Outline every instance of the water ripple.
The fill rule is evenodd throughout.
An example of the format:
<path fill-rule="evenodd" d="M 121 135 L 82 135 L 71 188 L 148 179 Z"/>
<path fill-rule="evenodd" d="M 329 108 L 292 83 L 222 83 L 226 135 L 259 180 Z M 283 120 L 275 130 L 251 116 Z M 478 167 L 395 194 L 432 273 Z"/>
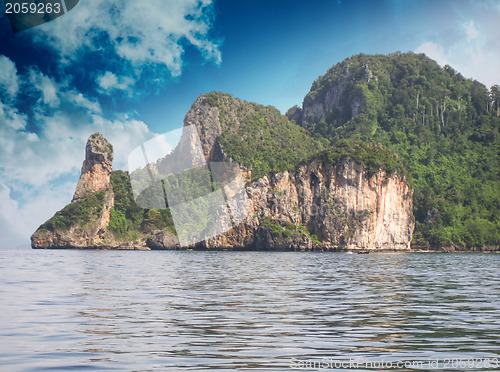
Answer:
<path fill-rule="evenodd" d="M 388 360 L 421 360 L 431 358 L 500 358 L 500 254 L 393 254 L 349 255 L 336 253 L 214 252 L 153 252 L 4 250 L 0 262 L 0 371 L 76 370 L 255 369 L 278 370 L 289 369 L 293 359 L 311 360 L 324 357 L 339 360 L 354 358 L 384 358 Z"/>

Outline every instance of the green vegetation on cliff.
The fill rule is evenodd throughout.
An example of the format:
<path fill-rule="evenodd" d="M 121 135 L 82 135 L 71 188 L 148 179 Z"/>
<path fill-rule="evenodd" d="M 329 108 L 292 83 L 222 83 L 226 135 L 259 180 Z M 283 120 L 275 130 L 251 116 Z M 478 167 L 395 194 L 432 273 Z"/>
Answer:
<path fill-rule="evenodd" d="M 114 205 L 111 209 L 110 214 L 109 230 L 120 240 L 135 240 L 156 230 L 167 230 L 175 235 L 175 230 L 171 214 L 169 209 L 144 209 L 137 206 L 132 191 L 128 172 L 118 170 L 111 173 L 111 180 L 112 190 L 114 194 Z M 66 231 L 71 228 L 81 228 L 100 219 L 105 201 L 105 191 L 94 193 L 86 199 L 79 200 L 66 206 L 38 228 L 38 232 L 49 231 L 53 232 L 60 231 Z"/>
<path fill-rule="evenodd" d="M 346 158 L 350 158 L 363 165 L 365 170 L 369 175 L 373 175 L 380 169 L 384 169 L 388 174 L 392 174 L 397 171 L 406 176 L 411 183 L 411 179 L 407 173 L 407 165 L 396 153 L 377 143 L 371 143 L 358 140 L 340 140 L 332 147 L 322 152 L 319 156 L 319 158 L 326 161 L 331 164 L 338 164 Z"/>
<path fill-rule="evenodd" d="M 264 106 L 239 100 L 226 93 L 212 92 L 205 95 L 207 105 L 219 108 L 219 117 L 223 132 L 220 139 L 225 153 L 237 162 L 252 168 L 252 180 L 271 172 L 292 171 L 299 165 L 307 163 L 315 159 L 325 160 L 332 164 L 338 164 L 344 159 L 348 157 L 362 164 L 370 175 L 376 173 L 381 167 L 390 174 L 398 170 L 407 176 L 406 172 L 407 164 L 393 151 L 380 144 L 370 143 L 359 140 L 344 140 L 336 142 L 334 146 L 329 146 L 327 141 L 319 134 L 314 136 L 295 123 L 279 113 L 277 109 L 271 106 Z"/>
<path fill-rule="evenodd" d="M 291 239 L 292 237 L 300 238 L 303 236 L 307 236 L 315 243 L 321 244 L 321 242 L 316 235 L 310 233 L 305 226 L 298 226 L 292 223 L 266 218 L 261 222 L 261 227 L 269 230 L 269 232 L 285 240 Z"/>
<path fill-rule="evenodd" d="M 172 218 L 169 209 L 163 209 L 159 210 L 153 209 L 144 209 L 137 206 L 133 195 L 128 172 L 120 171 L 113 171 L 111 174 L 111 182 L 115 197 L 114 206 L 111 210 L 111 217 L 109 225 L 109 229 L 119 238 L 133 239 L 158 229 L 166 229 L 170 231 L 174 231 Z"/>
<path fill-rule="evenodd" d="M 312 133 L 326 137 L 332 145 L 346 139 L 355 139 L 367 142 L 377 142 L 397 152 L 408 165 L 415 189 L 414 200 L 414 213 L 417 220 L 413 243 L 437 247 L 450 245 L 469 246 L 497 245 L 500 241 L 500 158 L 499 118 L 500 90 L 496 85 L 489 90 L 476 81 L 466 79 L 449 66 L 442 67 L 424 55 L 395 53 L 390 55 L 356 55 L 334 66 L 326 74 L 315 81 L 304 101 L 303 117 L 297 121 Z M 340 97 L 333 97 L 341 91 Z M 330 111 L 324 107 L 333 107 Z"/>
<path fill-rule="evenodd" d="M 104 191 L 95 193 L 87 199 L 83 199 L 69 204 L 59 211 L 51 218 L 39 227 L 38 231 L 42 231 L 46 230 L 51 231 L 62 230 L 66 230 L 73 226 L 78 226 L 82 227 L 91 222 L 93 222 L 98 219 L 104 204 Z"/>
<path fill-rule="evenodd" d="M 275 108 L 271 106 L 264 106 L 238 100 L 228 94 L 213 92 L 205 95 L 207 103 L 211 106 L 218 107 L 222 133 L 220 141 L 226 154 L 239 163 L 252 169 L 252 179 L 258 178 L 268 173 L 294 169 L 302 161 L 309 158 L 319 151 L 324 148 L 325 141 L 322 142 L 319 138 L 312 138 L 304 129 L 292 122 Z"/>

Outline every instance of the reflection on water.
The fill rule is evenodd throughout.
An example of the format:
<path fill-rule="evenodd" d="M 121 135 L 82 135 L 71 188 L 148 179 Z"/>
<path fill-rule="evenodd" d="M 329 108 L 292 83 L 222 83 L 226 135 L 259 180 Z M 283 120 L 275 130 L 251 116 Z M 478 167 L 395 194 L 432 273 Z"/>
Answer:
<path fill-rule="evenodd" d="M 0 370 L 44 370 L 93 369 L 97 370 L 234 369 L 238 368 L 288 370 L 293 359 L 304 360 L 324 357 L 339 360 L 354 358 L 405 360 L 436 358 L 500 358 L 500 255 L 484 254 L 392 254 L 348 255 L 339 253 L 207 252 L 155 252 L 3 250 L 0 259 Z"/>

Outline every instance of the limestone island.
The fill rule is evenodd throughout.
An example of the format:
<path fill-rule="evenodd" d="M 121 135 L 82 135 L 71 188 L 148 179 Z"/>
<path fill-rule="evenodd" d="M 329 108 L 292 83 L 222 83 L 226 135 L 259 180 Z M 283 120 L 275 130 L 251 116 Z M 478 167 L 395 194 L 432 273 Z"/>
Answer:
<path fill-rule="evenodd" d="M 185 125 L 195 125 L 206 162 L 227 162 L 238 165 L 244 177 L 246 196 L 246 216 L 240 223 L 223 233 L 190 246 L 180 247 L 170 209 L 145 209 L 138 206 L 134 199 L 128 172 L 112 170 L 113 146 L 99 133 L 93 134 L 88 140 L 80 178 L 71 203 L 42 225 L 31 237 L 33 248 L 140 249 L 188 249 L 305 250 L 409 250 L 414 226 L 412 210 L 412 191 L 402 170 L 395 168 L 389 173 L 382 162 L 368 169 L 358 157 L 363 153 L 380 161 L 389 159 L 396 165 L 398 160 L 397 156 L 381 146 L 359 142 L 347 142 L 334 147 L 322 149 L 322 144 L 309 137 L 306 131 L 280 114 L 276 109 L 238 100 L 226 94 L 210 93 L 198 98 L 186 116 Z M 275 152 L 282 155 L 273 168 L 279 167 L 282 160 L 285 170 L 275 172 L 253 167 L 234 152 L 232 138 L 255 144 L 254 150 L 249 147 L 247 151 L 262 154 Z M 258 130 L 252 131 L 248 128 L 254 125 Z M 237 148 L 244 145 L 238 142 Z"/>
<path fill-rule="evenodd" d="M 170 154 L 154 159 L 131 173 L 112 169 L 113 147 L 99 132 L 91 135 L 87 142 L 81 175 L 71 202 L 38 228 L 31 238 L 33 248 L 114 249 L 168 250 L 175 249 L 309 251 L 406 252 L 416 248 L 475 250 L 498 250 L 498 162 L 499 94 L 491 93 L 480 83 L 466 79 L 448 66 L 442 67 L 422 54 L 396 53 L 388 55 L 357 55 L 340 62 L 313 83 L 300 108 L 294 105 L 284 116 L 276 108 L 243 101 L 225 93 L 213 92 L 199 96 L 185 116 L 183 129 L 193 129 L 189 135 L 185 132 Z M 193 186 L 200 177 L 188 169 L 207 170 L 210 188 L 204 192 L 222 195 L 229 203 L 217 210 L 215 219 L 196 210 L 196 198 L 203 194 Z M 147 174 L 154 180 L 160 174 L 184 174 L 181 169 L 187 170 L 176 195 L 163 180 L 154 186 L 135 178 L 137 174 Z M 215 164 L 230 164 L 232 172 L 241 176 L 238 182 L 217 183 Z M 197 224 L 181 223 L 176 202 L 187 200 Z M 230 203 L 238 188 L 243 191 L 235 210 Z M 207 237 L 189 240 L 194 235 Z"/>

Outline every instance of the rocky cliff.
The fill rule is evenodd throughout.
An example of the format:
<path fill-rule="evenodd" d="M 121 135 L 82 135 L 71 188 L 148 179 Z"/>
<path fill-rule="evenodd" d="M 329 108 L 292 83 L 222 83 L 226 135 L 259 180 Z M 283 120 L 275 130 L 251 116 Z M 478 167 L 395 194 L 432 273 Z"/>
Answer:
<path fill-rule="evenodd" d="M 250 184 L 247 188 L 249 207 L 247 218 L 231 231 L 207 241 L 206 246 L 212 248 L 229 248 L 233 246 L 244 246 L 256 249 L 283 249 L 289 245 L 295 250 L 361 250 L 365 249 L 404 250 L 409 249 L 414 225 L 412 212 L 412 191 L 404 177 L 397 174 L 389 176 L 382 169 L 373 175 L 368 175 L 362 166 L 349 158 L 335 166 L 317 160 L 310 164 L 301 166 L 294 172 L 287 171 L 262 177 Z"/>
<path fill-rule="evenodd" d="M 223 94 L 207 94 L 199 97 L 186 115 L 184 126 L 194 125 L 200 142 L 193 141 L 190 137 L 180 142 L 183 147 L 198 143 L 208 164 L 222 161 L 237 164 L 243 175 L 241 186 L 245 186 L 245 213 L 231 229 L 190 247 L 200 249 L 310 250 L 380 249 L 399 250 L 409 249 L 414 225 L 412 211 L 412 191 L 402 171 L 389 168 L 380 163 L 369 169 L 363 159 L 352 155 L 325 156 L 323 144 L 312 138 L 302 129 L 281 115 L 275 109 L 245 102 Z M 81 176 L 72 202 L 39 228 L 32 237 L 32 248 L 79 248 L 180 249 L 170 211 L 140 209 L 134 201 L 127 172 L 112 171 L 112 146 L 98 133 L 89 137 Z M 378 151 L 376 147 L 366 147 L 365 154 Z M 161 160 L 153 166 L 163 166 Z"/>
<path fill-rule="evenodd" d="M 412 210 L 412 190 L 401 171 L 390 174 L 379 166 L 375 172 L 369 173 L 362 164 L 348 157 L 335 164 L 314 156 L 310 160 L 290 171 L 271 172 L 252 181 L 252 167 L 241 158 L 239 164 L 247 182 L 248 213 L 243 222 L 227 232 L 202 243 L 202 247 L 214 249 L 231 249 L 235 247 L 254 249 L 289 250 L 309 250 L 378 249 L 401 250 L 409 249 L 414 226 Z M 247 103 L 224 95 L 209 94 L 198 97 L 186 116 L 184 124 L 196 126 L 207 162 L 220 161 L 232 161 L 240 154 L 223 145 L 224 130 L 236 130 L 245 127 L 253 116 L 255 108 Z M 254 142 L 257 137 L 263 137 L 262 131 L 251 135 L 244 131 L 245 140 Z M 292 142 L 292 146 L 300 145 Z"/>
<path fill-rule="evenodd" d="M 104 191 L 110 188 L 110 176 L 112 171 L 113 151 L 112 145 L 99 133 L 95 133 L 89 137 L 86 146 L 85 159 L 82 166 L 80 178 L 76 187 L 72 202 L 85 199 L 97 192 Z"/>
<path fill-rule="evenodd" d="M 110 221 L 111 210 L 114 204 L 114 195 L 110 180 L 112 170 L 113 146 L 99 133 L 95 133 L 87 140 L 85 156 L 79 180 L 71 203 L 46 222 L 31 236 L 32 248 L 102 248 L 119 246 L 114 237 L 108 228 Z"/>
<path fill-rule="evenodd" d="M 286 114 L 289 118 L 299 124 L 306 122 L 314 122 L 318 121 L 322 118 L 334 118 L 339 121 L 346 121 L 355 118 L 363 111 L 367 104 L 367 98 L 365 92 L 357 87 L 360 83 L 369 84 L 373 80 L 377 81 L 378 77 L 374 75 L 368 63 L 365 63 L 360 66 L 353 66 L 348 59 L 336 66 L 334 70 L 330 70 L 327 77 L 322 77 L 313 83 L 311 90 L 306 96 L 303 103 L 302 108 L 295 107 Z"/>

